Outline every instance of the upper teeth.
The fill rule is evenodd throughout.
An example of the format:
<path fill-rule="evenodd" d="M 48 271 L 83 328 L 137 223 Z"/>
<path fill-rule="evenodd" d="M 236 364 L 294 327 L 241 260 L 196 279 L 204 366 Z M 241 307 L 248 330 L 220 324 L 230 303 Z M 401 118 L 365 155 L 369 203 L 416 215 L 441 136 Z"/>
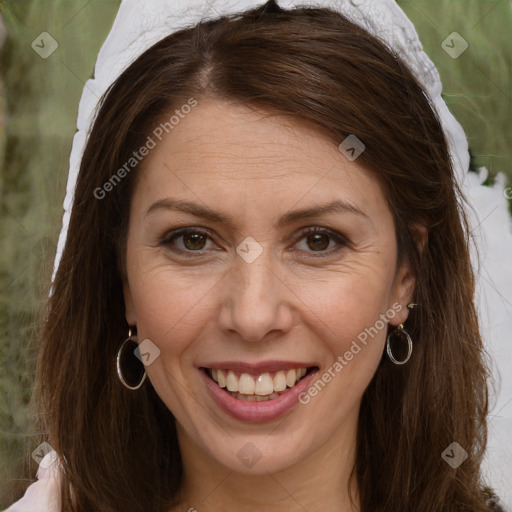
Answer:
<path fill-rule="evenodd" d="M 292 388 L 306 373 L 308 368 L 300 368 L 285 371 L 281 370 L 276 372 L 274 378 L 268 373 L 263 373 L 256 378 L 246 373 L 242 373 L 239 378 L 232 370 L 211 369 L 210 374 L 215 381 L 223 388 L 227 387 L 230 392 L 237 392 L 248 395 L 258 395 L 262 396 L 285 390 L 287 386 Z"/>

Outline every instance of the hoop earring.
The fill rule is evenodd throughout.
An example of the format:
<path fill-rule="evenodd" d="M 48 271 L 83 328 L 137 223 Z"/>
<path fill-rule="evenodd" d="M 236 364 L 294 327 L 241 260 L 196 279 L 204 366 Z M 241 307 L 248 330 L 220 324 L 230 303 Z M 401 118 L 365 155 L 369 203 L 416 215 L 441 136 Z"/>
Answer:
<path fill-rule="evenodd" d="M 406 363 L 409 359 L 411 357 L 413 345 L 411 338 L 407 332 L 403 328 L 403 324 L 400 324 L 397 328 L 388 335 L 387 340 L 387 353 L 390 359 L 394 364 L 401 365 Z M 407 355 L 404 360 L 398 361 L 393 355 L 390 344 L 390 339 L 396 335 L 406 338 L 408 345 L 408 351 Z"/>
<path fill-rule="evenodd" d="M 137 342 L 132 337 L 132 329 L 129 327 L 128 337 L 121 345 L 118 351 L 116 361 L 116 368 L 119 379 L 124 386 L 131 390 L 136 390 L 141 387 L 146 378 L 145 368 L 142 362 L 136 357 L 134 353 L 138 346 Z"/>

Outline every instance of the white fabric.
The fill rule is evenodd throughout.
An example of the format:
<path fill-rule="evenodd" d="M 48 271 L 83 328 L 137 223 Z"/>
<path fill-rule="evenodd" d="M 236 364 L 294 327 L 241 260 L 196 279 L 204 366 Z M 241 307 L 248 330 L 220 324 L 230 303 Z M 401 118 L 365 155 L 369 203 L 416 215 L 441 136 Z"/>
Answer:
<path fill-rule="evenodd" d="M 468 172 L 468 181 L 464 191 L 473 210 L 471 219 L 480 257 L 480 265 L 477 269 L 477 304 L 482 335 L 487 350 L 492 358 L 492 376 L 497 387 L 496 394 L 491 389 L 490 404 L 491 412 L 488 419 L 489 432 L 487 449 L 482 469 L 485 479 L 495 490 L 499 496 L 506 511 L 512 512 L 512 335 L 512 222 L 504 192 L 506 183 L 504 175 L 498 175 L 494 186 L 490 187 L 481 185 L 488 175 L 486 168 L 480 168 L 480 175 Z"/>
<path fill-rule="evenodd" d="M 442 86 L 437 70 L 423 50 L 414 26 L 393 0 L 277 0 L 282 9 L 303 6 L 331 7 L 385 41 L 408 65 L 424 87 L 440 117 L 449 145 L 451 158 L 458 181 L 474 208 L 470 218 L 472 229 L 478 232 L 480 248 L 484 251 L 478 284 L 479 290 L 478 304 L 483 334 L 490 352 L 496 359 L 494 377 L 502 377 L 501 390 L 495 397 L 495 417 L 491 416 L 489 449 L 484 466 L 490 483 L 506 503 L 512 508 L 512 381 L 510 369 L 512 365 L 512 348 L 509 341 L 512 330 L 512 257 L 512 226 L 503 192 L 504 182 L 500 177 L 494 187 L 481 187 L 482 177 L 468 174 L 469 164 L 468 144 L 464 131 L 449 110 L 441 96 Z M 78 170 L 98 99 L 125 68 L 147 49 L 162 38 L 180 28 L 193 25 L 202 19 L 211 19 L 223 14 L 232 14 L 265 4 L 265 0 L 122 0 L 115 22 L 98 56 L 94 79 L 87 80 L 80 103 L 76 133 L 73 141 L 64 210 L 62 230 L 59 238 L 54 268 L 55 275 L 65 243 Z"/>
<path fill-rule="evenodd" d="M 56 452 L 52 451 L 47 454 L 41 461 L 38 469 L 37 476 L 38 480 L 30 485 L 22 498 L 8 508 L 3 512 L 61 512 L 61 498 L 60 494 L 61 476 L 59 463 Z"/>

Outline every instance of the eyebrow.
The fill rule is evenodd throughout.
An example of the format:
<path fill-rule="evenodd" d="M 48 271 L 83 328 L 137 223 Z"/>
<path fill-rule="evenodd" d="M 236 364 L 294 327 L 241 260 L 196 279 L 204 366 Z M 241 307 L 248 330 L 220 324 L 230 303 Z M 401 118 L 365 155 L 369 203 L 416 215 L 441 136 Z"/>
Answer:
<path fill-rule="evenodd" d="M 181 200 L 175 200 L 170 198 L 166 198 L 157 201 L 148 208 L 145 215 L 147 216 L 158 211 L 165 210 L 175 210 L 187 213 L 215 222 L 223 224 L 231 230 L 235 231 L 235 224 L 232 218 L 205 206 L 192 202 Z M 276 227 L 280 228 L 297 221 L 317 217 L 330 213 L 347 213 L 357 215 L 369 220 L 368 216 L 360 209 L 351 203 L 340 200 L 333 200 L 335 201 L 302 209 L 294 210 L 283 215 L 277 222 Z"/>

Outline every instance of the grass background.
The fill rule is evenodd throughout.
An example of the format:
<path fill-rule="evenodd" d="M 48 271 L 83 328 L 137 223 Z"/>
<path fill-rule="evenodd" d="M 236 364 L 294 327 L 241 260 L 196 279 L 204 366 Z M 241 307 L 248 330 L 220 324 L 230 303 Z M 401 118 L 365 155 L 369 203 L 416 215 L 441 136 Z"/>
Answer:
<path fill-rule="evenodd" d="M 36 464 L 24 455 L 24 450 L 34 446 L 38 438 L 31 425 L 34 410 L 31 398 L 35 360 L 38 319 L 44 302 L 60 225 L 72 138 L 76 128 L 77 108 L 85 81 L 92 76 L 96 56 L 111 27 L 119 4 L 117 0 L 0 0 L 4 29 L 0 28 L 0 42 L 3 32 L 7 33 L 0 57 L 0 435 L 0 509 L 13 501 L 11 487 L 17 471 L 27 464 L 35 472 Z M 476 167 L 486 166 L 492 177 L 501 171 L 512 181 L 511 121 L 512 117 L 511 60 L 512 3 L 508 0 L 400 0 L 399 4 L 414 23 L 426 51 L 440 72 L 448 105 L 466 131 Z M 60 47 L 49 59 L 43 60 L 31 49 L 31 43 L 42 32 L 49 32 L 57 41 Z M 455 30 L 469 43 L 468 50 L 454 60 L 441 48 L 441 42 Z"/>

